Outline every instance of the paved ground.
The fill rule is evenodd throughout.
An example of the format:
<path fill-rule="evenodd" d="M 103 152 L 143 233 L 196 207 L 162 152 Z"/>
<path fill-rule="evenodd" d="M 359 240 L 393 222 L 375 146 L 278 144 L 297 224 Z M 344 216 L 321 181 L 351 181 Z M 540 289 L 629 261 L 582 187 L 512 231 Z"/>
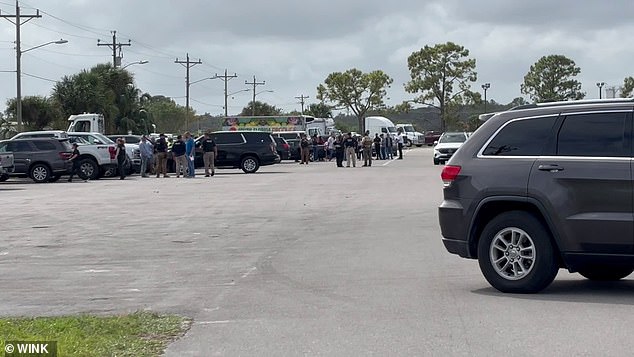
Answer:
<path fill-rule="evenodd" d="M 167 356 L 306 355 L 449 355 L 630 355 L 634 345 L 628 326 L 633 324 L 634 280 L 605 284 L 591 283 L 562 270 L 554 284 L 539 296 L 502 295 L 488 286 L 475 263 L 448 254 L 441 245 L 436 208 L 441 199 L 440 167 L 433 167 L 430 148 L 412 149 L 403 161 L 377 162 L 372 168 L 336 169 L 333 162 L 302 166 L 290 163 L 263 168 L 257 175 L 246 175 L 236 170 L 225 170 L 212 179 L 132 179 L 37 185 L 25 180 L 0 184 L 1 213 L 0 218 L 0 315 L 57 315 L 87 312 L 116 313 L 145 309 L 183 314 L 196 320 L 191 330 L 167 349 Z"/>

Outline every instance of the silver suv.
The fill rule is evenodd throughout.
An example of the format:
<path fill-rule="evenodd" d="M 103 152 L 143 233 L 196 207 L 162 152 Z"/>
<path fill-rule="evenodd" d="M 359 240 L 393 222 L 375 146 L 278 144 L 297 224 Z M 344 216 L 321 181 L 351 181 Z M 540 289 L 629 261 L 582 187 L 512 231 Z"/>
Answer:
<path fill-rule="evenodd" d="M 474 133 L 453 156 L 443 170 L 444 200 L 438 210 L 444 245 L 448 251 L 466 258 L 478 259 L 482 273 L 492 286 L 503 292 L 532 293 L 545 289 L 554 279 L 560 267 L 594 280 L 620 280 L 634 271 L 634 248 L 633 127 L 634 99 L 616 100 L 564 102 L 527 105 L 493 115 Z"/>

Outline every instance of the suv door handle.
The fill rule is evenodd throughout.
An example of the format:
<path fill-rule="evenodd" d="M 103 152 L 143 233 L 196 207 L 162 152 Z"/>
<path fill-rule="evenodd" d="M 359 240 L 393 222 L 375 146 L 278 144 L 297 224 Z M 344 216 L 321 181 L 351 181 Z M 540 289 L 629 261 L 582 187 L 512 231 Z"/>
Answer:
<path fill-rule="evenodd" d="M 563 169 L 565 168 L 558 166 L 560 165 L 552 164 L 541 164 L 543 165 L 539 165 L 538 170 L 542 171 L 557 172 L 565 170 Z"/>

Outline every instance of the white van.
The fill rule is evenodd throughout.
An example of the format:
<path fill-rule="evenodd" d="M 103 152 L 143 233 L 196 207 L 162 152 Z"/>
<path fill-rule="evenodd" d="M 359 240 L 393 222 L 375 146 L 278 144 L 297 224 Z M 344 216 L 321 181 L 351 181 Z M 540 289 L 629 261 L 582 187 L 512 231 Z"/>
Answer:
<path fill-rule="evenodd" d="M 390 119 L 380 116 L 371 116 L 365 118 L 365 130 L 370 132 L 370 137 L 374 138 L 376 134 L 388 134 L 393 137 L 397 135 L 397 130 L 394 124 Z"/>

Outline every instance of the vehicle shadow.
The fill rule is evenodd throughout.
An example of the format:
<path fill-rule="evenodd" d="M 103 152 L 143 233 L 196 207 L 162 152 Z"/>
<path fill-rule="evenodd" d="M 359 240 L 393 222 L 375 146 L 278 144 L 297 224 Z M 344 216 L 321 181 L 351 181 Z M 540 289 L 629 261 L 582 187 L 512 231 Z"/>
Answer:
<path fill-rule="evenodd" d="M 508 294 L 502 293 L 491 287 L 474 290 L 471 292 L 476 294 L 511 299 L 566 302 L 593 303 L 624 305 L 634 305 L 634 280 L 625 280 L 609 282 L 602 282 L 579 279 L 577 280 L 555 280 L 548 288 L 537 294 Z"/>

